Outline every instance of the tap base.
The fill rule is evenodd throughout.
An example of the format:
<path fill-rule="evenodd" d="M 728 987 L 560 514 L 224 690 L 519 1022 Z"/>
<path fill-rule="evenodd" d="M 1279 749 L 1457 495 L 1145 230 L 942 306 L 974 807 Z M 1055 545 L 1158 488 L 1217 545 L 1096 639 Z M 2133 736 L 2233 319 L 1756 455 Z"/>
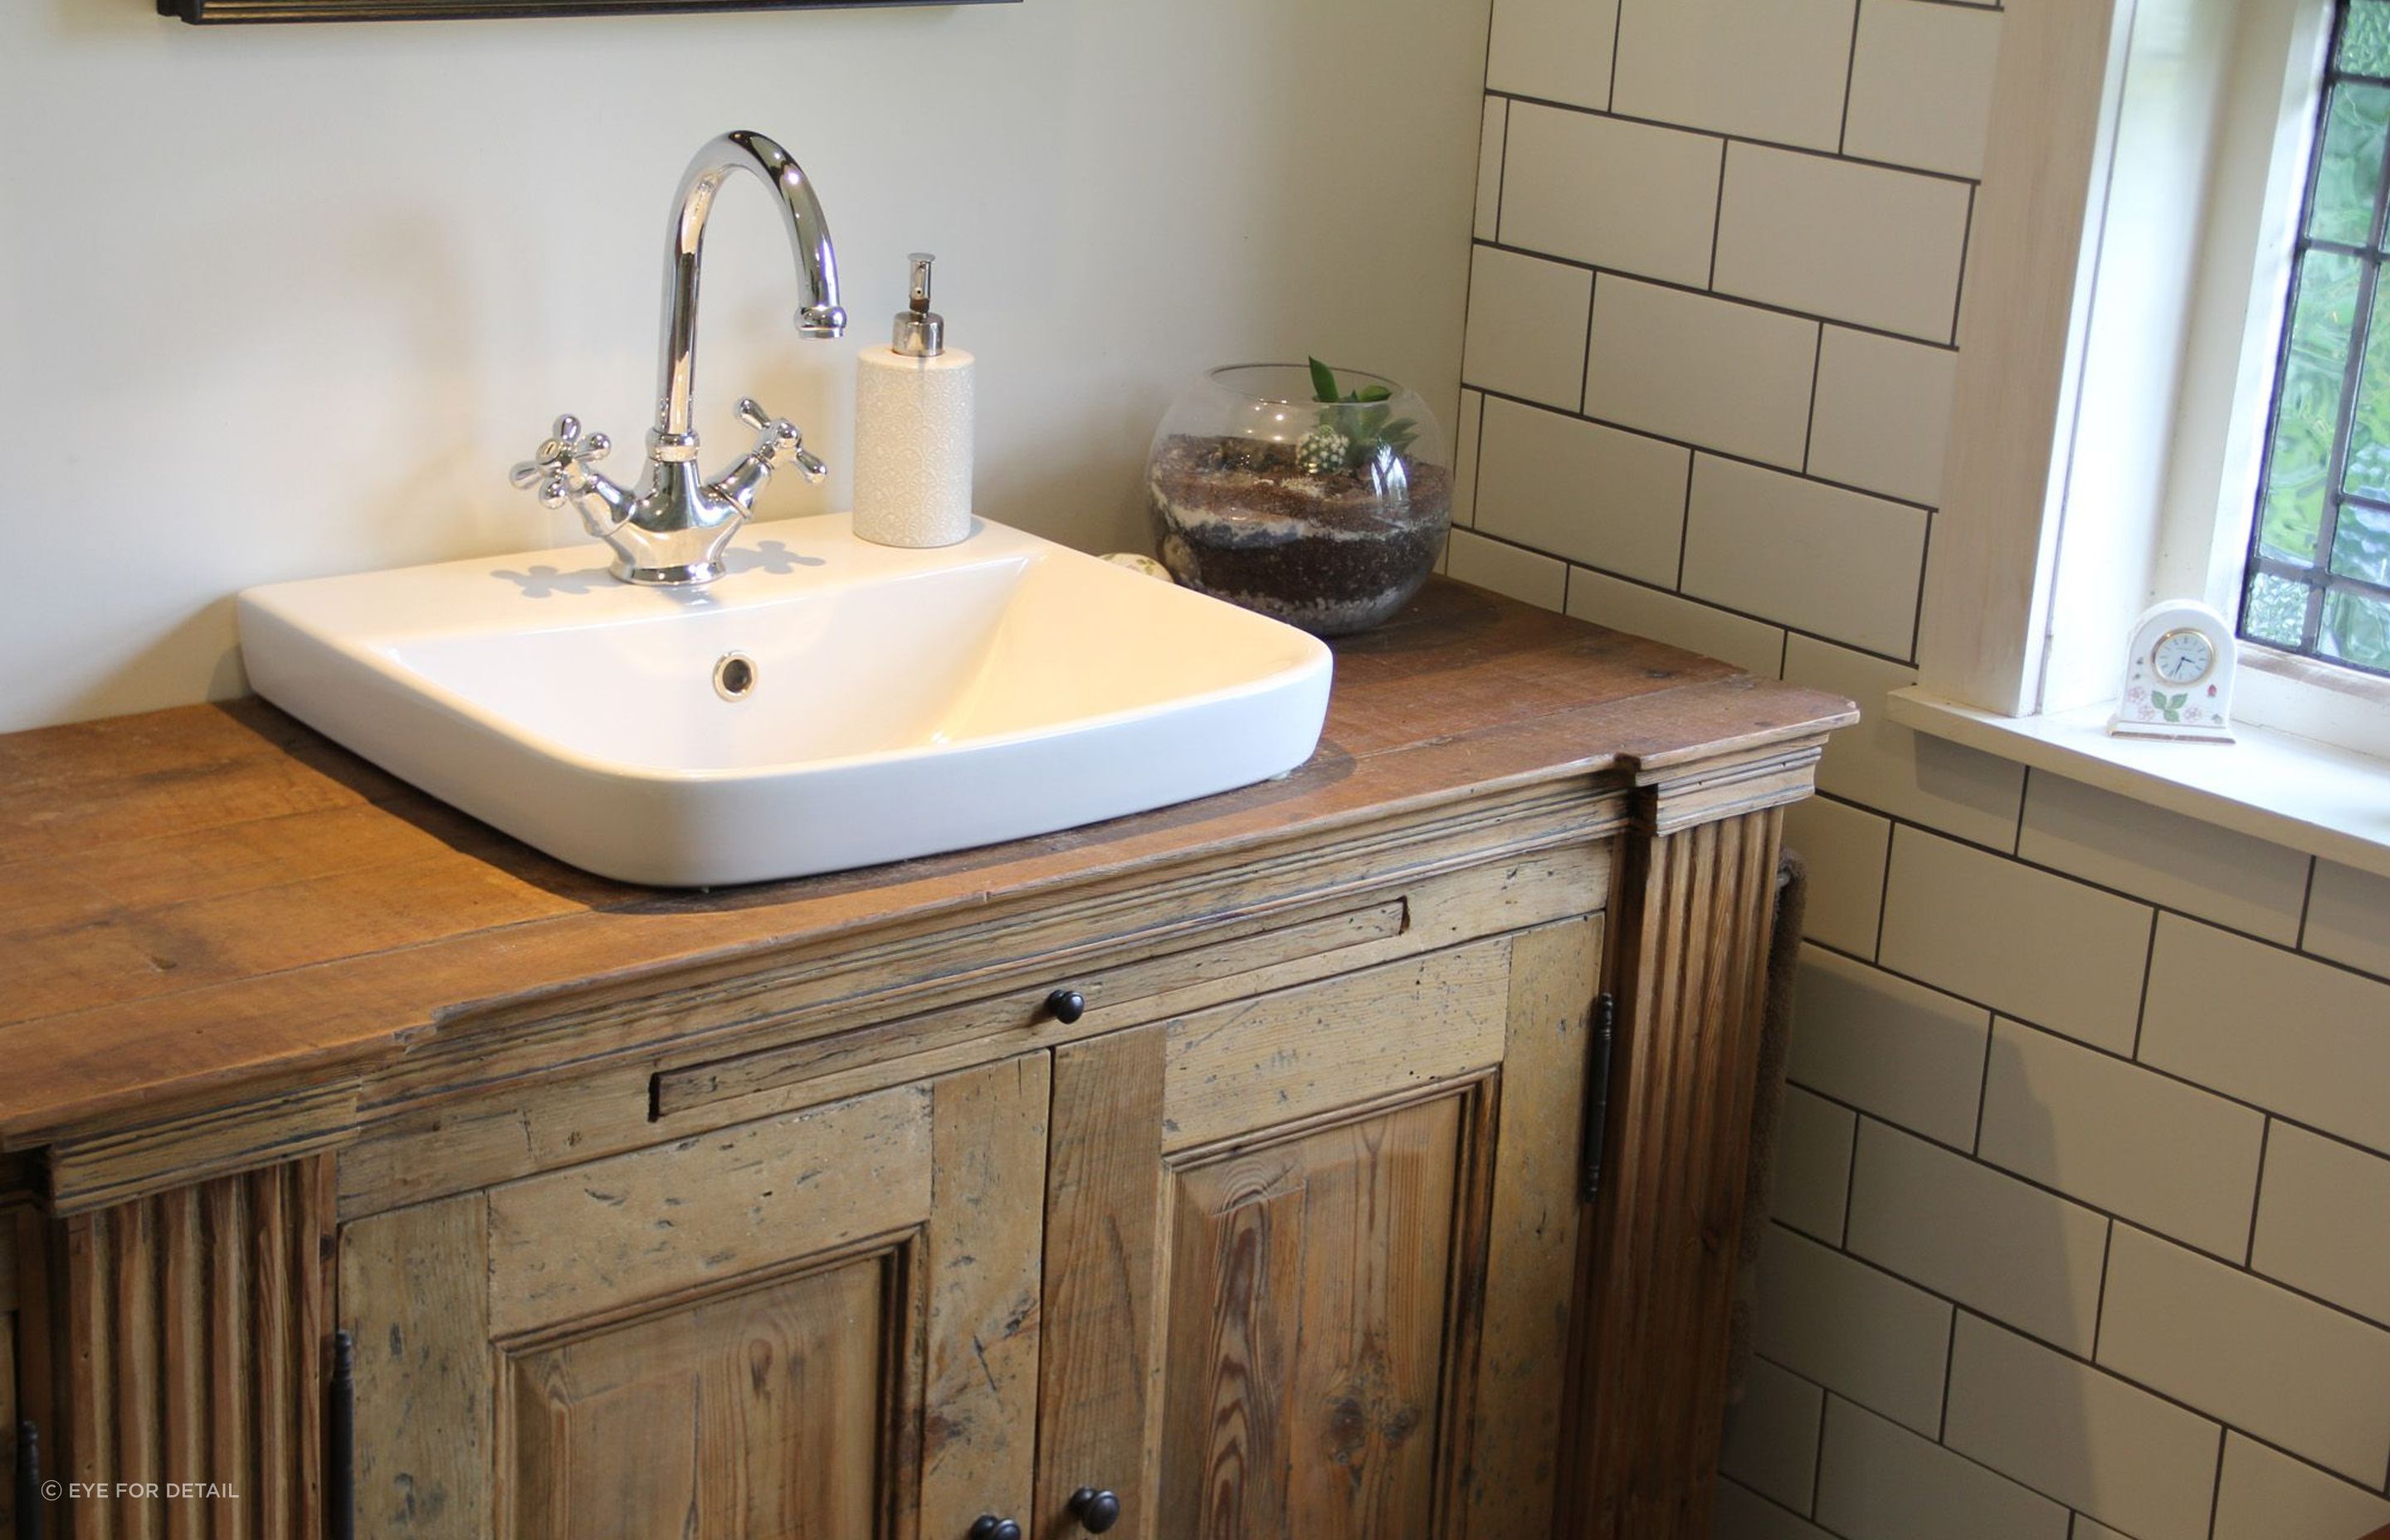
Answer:
<path fill-rule="evenodd" d="M 696 586 L 710 584 L 726 575 L 728 567 L 721 561 L 708 560 L 687 564 L 651 567 L 632 566 L 618 558 L 609 565 L 613 577 L 627 583 L 657 586 Z"/>

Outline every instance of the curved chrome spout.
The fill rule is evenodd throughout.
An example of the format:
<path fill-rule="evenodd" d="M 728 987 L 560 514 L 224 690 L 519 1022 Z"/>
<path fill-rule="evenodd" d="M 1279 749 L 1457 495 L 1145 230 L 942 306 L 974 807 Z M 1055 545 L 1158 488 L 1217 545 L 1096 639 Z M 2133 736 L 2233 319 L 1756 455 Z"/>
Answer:
<path fill-rule="evenodd" d="M 808 480 L 820 481 L 825 469 L 792 422 L 771 417 L 751 398 L 739 402 L 739 417 L 762 434 L 755 448 L 710 482 L 696 465 L 700 442 L 691 423 L 699 285 L 704 233 L 714 198 L 732 170 L 746 169 L 776 191 L 795 260 L 803 302 L 795 315 L 798 333 L 813 339 L 841 336 L 847 317 L 839 303 L 835 253 L 819 202 L 800 166 L 776 141 L 750 131 L 733 131 L 710 141 L 692 160 L 679 186 L 669 236 L 659 404 L 645 477 L 636 490 L 622 487 L 589 468 L 611 447 L 604 434 L 583 434 L 578 418 L 560 416 L 532 458 L 514 467 L 511 480 L 552 508 L 572 504 L 589 533 L 612 547 L 614 575 L 627 582 L 666 585 L 702 584 L 723 574 L 722 552 L 774 470 L 790 465 Z"/>
<path fill-rule="evenodd" d="M 835 251 L 819 202 L 804 172 L 780 145 L 763 135 L 742 130 L 723 134 L 704 146 L 691 160 L 676 193 L 670 230 L 663 312 L 659 407 L 653 449 L 662 460 L 662 451 L 691 435 L 697 314 L 703 237 L 715 195 L 733 170 L 749 170 L 774 191 L 795 261 L 803 302 L 794 318 L 800 335 L 827 340 L 842 334 L 847 318 L 839 302 Z"/>

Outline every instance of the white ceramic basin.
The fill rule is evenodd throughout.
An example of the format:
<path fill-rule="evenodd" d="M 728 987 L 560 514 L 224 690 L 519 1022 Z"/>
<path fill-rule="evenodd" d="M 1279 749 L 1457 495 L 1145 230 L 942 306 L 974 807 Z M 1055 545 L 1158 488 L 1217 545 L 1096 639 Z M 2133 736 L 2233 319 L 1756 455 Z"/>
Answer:
<path fill-rule="evenodd" d="M 730 575 L 700 591 L 636 587 L 611 580 L 596 545 L 256 587 L 239 597 L 240 644 L 253 686 L 277 706 L 417 786 L 565 861 L 616 879 L 671 886 L 722 885 L 835 870 L 1033 835 L 1225 790 L 1292 769 L 1312 753 L 1324 720 L 1332 659 L 1318 640 L 1266 619 L 992 522 L 952 548 L 900 551 L 855 540 L 843 515 L 750 526 L 733 545 Z M 732 699 L 716 687 L 717 666 L 734 652 L 747 659 L 752 687 Z"/>

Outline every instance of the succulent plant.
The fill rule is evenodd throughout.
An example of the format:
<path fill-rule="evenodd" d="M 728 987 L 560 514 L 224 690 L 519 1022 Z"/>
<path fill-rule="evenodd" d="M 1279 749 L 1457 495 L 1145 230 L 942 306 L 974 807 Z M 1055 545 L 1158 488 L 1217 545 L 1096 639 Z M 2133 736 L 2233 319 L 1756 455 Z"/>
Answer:
<path fill-rule="evenodd" d="M 1298 447 L 1298 457 L 1305 472 L 1322 474 L 1370 465 L 1387 457 L 1401 456 L 1417 436 L 1417 422 L 1411 418 L 1393 418 L 1389 387 L 1373 383 L 1356 391 L 1341 391 L 1333 369 L 1314 356 L 1308 362 L 1316 399 L 1327 406 L 1318 424 Z M 1340 461 L 1328 453 L 1339 437 L 1344 444 Z"/>

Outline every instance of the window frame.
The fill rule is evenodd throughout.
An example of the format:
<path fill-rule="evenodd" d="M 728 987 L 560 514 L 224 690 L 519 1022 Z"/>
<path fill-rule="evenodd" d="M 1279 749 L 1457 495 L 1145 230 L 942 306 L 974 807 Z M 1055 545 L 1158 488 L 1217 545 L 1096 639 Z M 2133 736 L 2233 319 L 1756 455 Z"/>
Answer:
<path fill-rule="evenodd" d="M 2384 300 L 2381 284 L 2390 237 L 2390 163 L 2385 163 L 2374 189 L 2367 238 L 2357 247 L 2311 234 L 2335 88 L 2350 83 L 2390 88 L 2390 75 L 2369 75 L 2342 70 L 2337 59 L 2355 9 L 2354 0 L 2316 0 L 2332 12 L 2312 85 L 2306 94 L 2307 129 L 2299 149 L 2306 172 L 2289 234 L 2290 248 L 2276 296 L 2269 296 L 2263 282 L 2252 286 L 2251 306 L 2274 300 L 2278 340 L 2268 385 L 2262 448 L 2231 611 L 2235 633 L 2243 644 L 2329 669 L 2390 681 L 2390 664 L 2377 667 L 2320 652 L 2323 614 L 2331 592 L 2341 588 L 2390 601 L 2390 586 L 2334 571 L 2332 562 L 2340 517 L 2346 503 L 2390 508 L 2382 498 L 2352 495 L 2345 484 L 2354 423 L 2359 407 L 2368 345 Z M 2344 256 L 2361 265 L 2331 451 L 2327 456 L 2315 559 L 2304 564 L 2267 554 L 2264 541 L 2265 504 L 2292 350 L 2299 276 L 2314 251 Z M 2299 647 L 2282 646 L 2250 630 L 2257 580 L 2269 573 L 2306 589 Z M 2289 205 L 2280 189 L 2268 188 L 2274 219 Z M 2326 684 L 2329 676 L 2300 670 L 2291 676 Z M 2283 102 L 2284 116 L 2301 101 Z"/>
<path fill-rule="evenodd" d="M 2155 597 L 2199 596 L 2237 623 L 2291 269 L 2335 0 L 2011 0 L 2004 13 L 1987 164 L 1969 257 L 1947 485 L 1934 536 L 1918 653 L 1921 695 L 1995 717 L 2060 717 L 2114 699 L 2130 620 Z M 2390 680 L 2243 640 L 2235 717 L 2390 761 Z M 2219 121 L 2213 154 L 2195 154 L 2127 114 L 2128 87 L 2170 78 L 2146 58 L 2155 38 L 2205 29 L 2214 79 L 2190 83 L 2211 96 L 2172 107 L 2174 122 Z M 2196 291 L 2171 320 L 2142 314 L 2139 333 L 2113 320 L 2152 252 L 2196 251 Z M 2139 193 L 2171 177 L 2187 215 L 2170 245 L 2130 225 Z M 2119 487 L 2146 488 L 2155 464 L 2162 486 L 2126 507 Z M 2096 417 L 2120 393 L 2136 399 L 2133 413 Z M 2152 144 L 2165 147 L 2166 163 L 2142 164 Z"/>

